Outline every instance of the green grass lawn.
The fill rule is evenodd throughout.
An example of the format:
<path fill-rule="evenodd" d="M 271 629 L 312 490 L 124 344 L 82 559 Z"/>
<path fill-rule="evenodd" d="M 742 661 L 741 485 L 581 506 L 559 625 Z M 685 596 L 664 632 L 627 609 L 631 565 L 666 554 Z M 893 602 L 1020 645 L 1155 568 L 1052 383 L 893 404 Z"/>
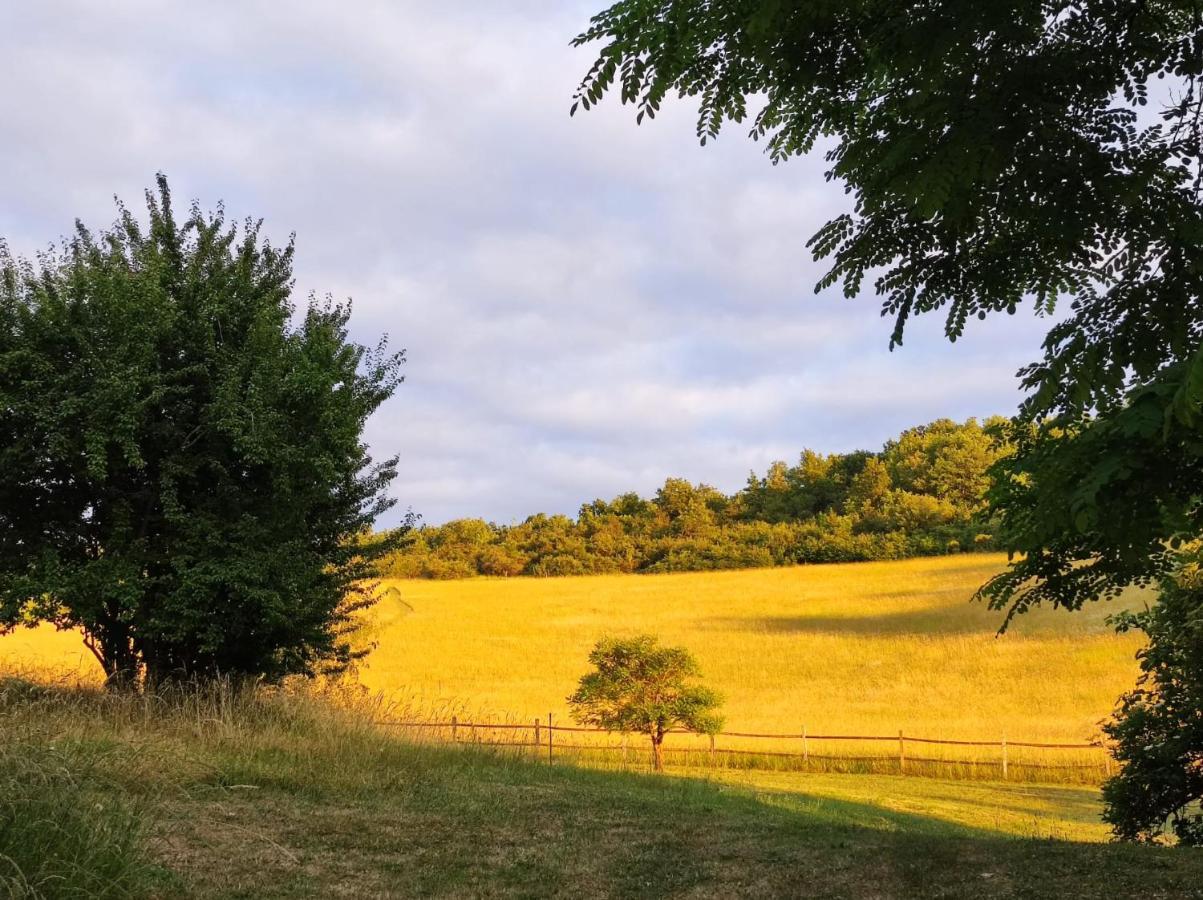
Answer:
<path fill-rule="evenodd" d="M 228 897 L 364 895 L 535 896 L 1076 897 L 1203 897 L 1203 855 L 1196 852 L 1017 837 L 1033 822 L 1070 832 L 1075 807 L 1094 805 L 1082 790 L 1054 798 L 1037 790 L 1022 796 L 977 794 L 958 802 L 948 795 L 964 785 L 914 780 L 905 791 L 918 806 L 929 791 L 941 815 L 899 811 L 894 804 L 852 799 L 868 793 L 890 796 L 899 778 L 843 776 L 804 778 L 772 791 L 699 780 L 498 763 L 477 756 L 416 753 L 390 786 L 368 792 L 313 789 L 304 776 L 292 781 L 278 759 L 240 772 L 259 790 L 212 788 L 170 808 L 157 831 L 171 836 L 162 855 L 199 895 Z M 1070 812 L 1065 819 L 1038 810 L 1063 798 Z M 994 819 L 992 806 L 1006 808 L 1005 816 Z M 977 827 L 953 820 L 981 820 Z"/>
<path fill-rule="evenodd" d="M 1084 788 L 956 782 L 883 776 L 725 773 L 719 778 L 598 771 L 490 755 L 484 751 L 411 746 L 308 698 L 179 698 L 172 702 L 114 699 L 87 692 L 13 690 L 0 690 L 0 857 L 0 896 L 319 897 L 423 896 L 944 897 L 1203 897 L 1203 853 L 1192 850 L 1108 845 L 1097 819 L 1097 792 Z M 39 849 L 14 842 L 31 818 L 57 837 Z M 38 792 L 21 794 L 33 768 L 41 780 Z"/>

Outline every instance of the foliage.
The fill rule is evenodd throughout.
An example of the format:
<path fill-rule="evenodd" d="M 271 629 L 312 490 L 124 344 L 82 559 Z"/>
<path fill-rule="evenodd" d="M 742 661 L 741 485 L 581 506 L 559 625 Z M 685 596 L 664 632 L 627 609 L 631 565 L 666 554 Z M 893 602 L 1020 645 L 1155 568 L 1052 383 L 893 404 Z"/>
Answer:
<path fill-rule="evenodd" d="M 721 729 L 722 719 L 716 712 L 723 698 L 709 688 L 692 682 L 701 675 L 693 656 L 685 648 L 661 647 L 654 636 L 641 635 L 624 639 L 609 638 L 600 640 L 588 656 L 594 669 L 582 677 L 576 691 L 567 699 L 574 717 L 580 724 L 597 726 L 607 730 L 647 734 L 651 740 L 655 770 L 663 770 L 663 737 L 670 729 L 681 728 L 704 734 L 715 734 Z"/>
<path fill-rule="evenodd" d="M 1154 583 L 1169 576 L 1175 564 L 1174 548 L 1190 536 L 1203 533 L 1203 431 L 1180 423 L 1171 412 L 1172 371 L 1162 379 L 1132 392 L 1128 404 L 1107 415 L 1060 420 L 1039 425 L 1014 424 L 1007 429 L 1016 451 L 997 463 L 995 484 L 988 493 L 992 507 L 998 511 L 996 538 L 1007 549 L 1022 556 L 1020 562 L 988 583 L 981 593 L 997 608 L 1009 607 L 1012 615 L 1042 602 L 1075 610 L 1091 599 L 1116 596 L 1126 585 Z"/>
<path fill-rule="evenodd" d="M 894 325 L 890 347 L 900 343 L 910 316 L 943 309 L 948 339 L 961 337 L 969 320 L 1031 303 L 1043 314 L 1070 298 L 1069 313 L 1049 329 L 1041 360 L 1019 372 L 1027 396 L 1012 429 L 1013 455 L 999 462 L 990 501 L 1002 518 L 999 543 L 1013 554 L 1013 565 L 978 592 L 1009 618 L 1043 601 L 1068 609 L 1170 576 L 1175 545 L 1203 537 L 1203 41 L 1203 13 L 1195 0 L 1064 2 L 1058 0 L 790 3 L 773 0 L 621 0 L 595 16 L 576 44 L 603 42 L 597 59 L 580 85 L 573 108 L 594 106 L 613 88 L 643 116 L 654 116 L 670 90 L 698 98 L 701 142 L 715 138 L 724 124 L 752 118 L 751 137 L 765 140 L 775 163 L 827 143 L 828 178 L 845 182 L 853 208 L 824 225 L 809 241 L 814 255 L 834 263 L 816 289 L 842 284 L 846 296 L 858 295 L 867 275 Z"/>
<path fill-rule="evenodd" d="M 351 652 L 343 636 L 353 611 L 371 602 L 371 588 L 360 585 L 374 559 L 393 548 L 397 536 L 367 542 L 358 538 L 391 502 L 383 492 L 395 473 L 396 459 L 373 465 L 361 438 L 365 420 L 397 386 L 402 357 L 348 341 L 349 306 L 311 300 L 296 325 L 291 301 L 293 244 L 280 250 L 261 238 L 259 223 L 229 225 L 221 209 L 206 216 L 195 204 L 182 222 L 176 220 L 166 179 L 160 176 L 157 193 L 147 192 L 148 229 L 123 207 L 113 229 L 94 235 L 80 223 L 67 245 L 32 262 L 15 259 L 0 244 L 0 630 L 39 620 L 81 630 L 113 683 L 226 674 L 274 678 L 347 663 Z"/>
<path fill-rule="evenodd" d="M 1200 401 L 1203 396 L 1203 201 L 1201 195 L 1203 33 L 1198 5 L 1175 0 L 1095 2 L 910 2 L 783 3 L 778 0 L 621 0 L 595 16 L 576 44 L 601 43 L 596 61 L 578 88 L 574 108 L 591 108 L 611 89 L 637 108 L 637 120 L 654 116 L 671 91 L 698 99 L 701 142 L 715 138 L 725 123 L 751 121 L 751 137 L 765 140 L 774 163 L 826 145 L 829 177 L 846 183 L 852 204 L 811 238 L 810 249 L 833 263 L 817 289 L 840 283 L 851 298 L 869 276 L 899 344 L 911 315 L 944 310 L 947 337 L 961 337 L 969 321 L 1031 302 L 1040 314 L 1069 298 L 1069 312 L 1047 332 L 1042 360 L 1021 370 L 1025 399 L 1013 457 L 1000 465 L 994 503 L 1007 520 L 999 538 L 1019 559 L 983 592 L 995 606 L 1016 612 L 1044 600 L 1067 608 L 1167 573 L 1163 542 L 1200 534 Z"/>
<path fill-rule="evenodd" d="M 1123 767 L 1104 787 L 1105 818 L 1120 838 L 1150 840 L 1159 836 L 1168 822 L 1181 843 L 1203 845 L 1203 693 L 1203 573 L 1197 551 L 1185 560 L 1176 574 L 1163 580 L 1160 601 L 1151 609 L 1118 617 L 1122 630 L 1137 629 L 1149 636 L 1149 646 L 1139 653 L 1142 673 L 1136 689 L 1122 697 L 1112 720 L 1103 728 L 1115 745 L 1115 755 Z"/>
<path fill-rule="evenodd" d="M 730 497 L 712 487 L 670 477 L 650 500 L 631 493 L 583 505 L 576 519 L 536 514 L 517 525 L 501 526 L 477 520 L 459 520 L 410 532 L 399 549 L 380 562 L 380 573 L 400 577 L 459 578 L 475 575 L 538 576 L 735 569 L 812 562 L 860 561 L 946 553 L 953 548 L 991 550 L 991 524 L 984 503 L 989 467 L 1006 449 L 996 438 L 1002 420 L 992 419 L 983 424 L 971 419 L 964 423 L 941 420 L 905 431 L 876 454 L 861 451 L 824 456 L 807 449 L 794 466 L 775 461 L 762 477 L 752 472 L 745 487 Z"/>
<path fill-rule="evenodd" d="M 613 88 L 643 116 L 654 116 L 670 90 L 699 100 L 698 137 L 713 140 L 725 122 L 752 120 L 751 136 L 764 139 L 775 162 L 810 151 L 821 138 L 831 138 L 829 177 L 847 183 L 855 208 L 820 229 L 810 246 L 835 264 L 821 284 L 840 282 L 852 297 L 870 271 L 900 340 L 910 315 L 947 307 L 946 333 L 961 336 L 969 317 L 1016 309 L 1028 297 L 1045 310 L 1063 293 L 1075 296 L 1072 316 L 1049 333 L 1045 362 L 1026 371 L 1032 410 L 1116 405 L 1130 370 L 1139 380 L 1154 376 L 1170 359 L 1190 359 L 1194 377 L 1180 399 L 1196 398 L 1203 384 L 1203 357 L 1196 357 L 1200 313 L 1194 308 L 1203 276 L 1197 264 L 1203 224 L 1195 186 L 1200 149 L 1196 78 L 1203 69 L 1197 8 L 1181 2 L 914 2 L 782 3 L 777 0 L 622 0 L 595 16 L 576 44 L 603 43 L 575 98 L 587 110 Z M 1157 122 L 1138 114 L 1149 101 L 1150 83 L 1163 79 L 1182 93 L 1171 93 Z M 764 100 L 753 116 L 748 107 L 752 98 Z"/>

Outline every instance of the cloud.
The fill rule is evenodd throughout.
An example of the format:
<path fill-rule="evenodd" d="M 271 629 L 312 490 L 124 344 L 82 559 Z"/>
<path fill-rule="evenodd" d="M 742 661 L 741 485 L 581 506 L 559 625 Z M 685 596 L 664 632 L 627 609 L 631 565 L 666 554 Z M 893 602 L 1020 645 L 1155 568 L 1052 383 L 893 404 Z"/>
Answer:
<path fill-rule="evenodd" d="M 907 346 L 891 355 L 875 299 L 812 294 L 822 268 L 804 248 L 810 233 L 848 204 L 841 187 L 825 182 L 818 156 L 775 167 L 735 128 L 704 150 L 696 145 L 691 104 L 671 103 L 656 121 L 636 128 L 630 111 L 612 103 L 569 119 L 570 94 L 592 57 L 567 45 L 595 9 L 591 2 L 334 2 L 177 4 L 132 0 L 104 4 L 53 2 L 7 5 L 0 13 L 0 116 L 10 137 L 0 148 L 0 232 L 16 249 L 30 253 L 68 231 L 76 216 L 95 226 L 112 221 L 114 193 L 134 206 L 158 169 L 169 173 L 178 200 L 224 201 L 231 215 L 262 217 L 274 241 L 298 233 L 297 288 L 355 298 L 354 335 L 371 344 L 382 331 L 410 352 L 406 384 L 368 426 L 374 454 L 403 458 L 396 497 L 432 522 L 473 514 L 509 522 L 535 511 L 574 512 L 583 501 L 629 489 L 650 492 L 670 474 L 736 489 L 749 470 L 809 446 L 828 451 L 877 446 L 901 428 L 936 417 L 1009 412 L 1019 399 L 1013 371 L 1036 354 L 1045 323 L 1024 316 L 993 322 L 951 347 L 939 336 L 939 321 L 916 322 Z"/>

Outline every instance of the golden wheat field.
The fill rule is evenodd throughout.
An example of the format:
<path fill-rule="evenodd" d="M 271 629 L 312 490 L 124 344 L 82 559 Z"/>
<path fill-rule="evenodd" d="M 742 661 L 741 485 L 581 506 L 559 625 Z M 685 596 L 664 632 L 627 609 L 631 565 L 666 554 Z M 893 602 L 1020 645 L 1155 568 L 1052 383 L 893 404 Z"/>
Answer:
<path fill-rule="evenodd" d="M 1098 737 L 1098 723 L 1135 679 L 1137 636 L 1116 636 L 1104 621 L 1116 604 L 1099 603 L 1077 613 L 1041 609 L 1018 619 L 1004 636 L 996 635 L 1001 615 L 969 600 L 976 587 L 1006 564 L 999 555 L 965 555 L 901 561 L 673 575 L 385 582 L 385 597 L 371 615 L 367 631 L 377 647 L 359 668 L 362 684 L 433 716 L 459 715 L 460 720 L 528 722 L 552 712 L 556 722 L 569 722 L 565 699 L 587 667 L 586 654 L 599 636 L 648 632 L 692 650 L 708 682 L 724 693 L 727 731 L 896 735 L 994 741 L 1083 742 Z M 95 671 L 76 636 L 39 629 L 0 638 L 0 663 Z M 1146 599 L 1132 594 L 1127 604 Z"/>

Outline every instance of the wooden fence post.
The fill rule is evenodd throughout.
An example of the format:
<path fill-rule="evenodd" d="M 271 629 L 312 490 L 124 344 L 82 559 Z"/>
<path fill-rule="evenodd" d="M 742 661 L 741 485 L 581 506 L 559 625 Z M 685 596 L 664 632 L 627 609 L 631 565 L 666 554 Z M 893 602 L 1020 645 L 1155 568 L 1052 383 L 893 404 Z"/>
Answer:
<path fill-rule="evenodd" d="M 715 763 L 715 738 L 714 734 L 709 734 L 709 757 L 712 768 Z"/>
<path fill-rule="evenodd" d="M 539 718 L 534 718 L 534 739 L 533 743 L 536 756 L 541 745 L 541 726 Z"/>
<path fill-rule="evenodd" d="M 899 770 L 900 774 L 905 774 L 905 746 L 903 732 L 900 728 L 898 737 L 899 743 Z"/>
<path fill-rule="evenodd" d="M 809 759 L 807 733 L 806 726 L 802 725 L 802 744 L 804 768 L 808 768 Z"/>
<path fill-rule="evenodd" d="M 1004 780 L 1008 780 L 1008 753 L 1006 736 L 1004 732 L 1001 743 L 1002 753 L 1002 776 Z"/>
<path fill-rule="evenodd" d="M 456 716 L 451 716 L 451 729 L 452 743 L 457 742 L 457 726 L 458 724 Z"/>
<path fill-rule="evenodd" d="M 1112 776 L 1112 757 L 1109 749 L 1106 745 L 1102 745 L 1102 748 L 1104 756 L 1104 764 L 1105 774 L 1108 779 Z"/>
<path fill-rule="evenodd" d="M 549 712 L 548 717 L 548 755 L 549 765 L 553 764 L 553 724 L 552 713 Z"/>
<path fill-rule="evenodd" d="M 622 734 L 622 760 L 624 769 L 628 766 L 628 733 L 624 731 Z"/>

